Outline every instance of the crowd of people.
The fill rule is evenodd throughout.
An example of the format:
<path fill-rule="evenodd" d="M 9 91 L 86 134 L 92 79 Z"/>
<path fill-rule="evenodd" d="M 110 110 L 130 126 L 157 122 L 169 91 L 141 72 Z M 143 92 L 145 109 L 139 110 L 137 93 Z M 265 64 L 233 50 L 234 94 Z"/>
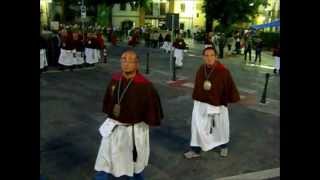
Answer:
<path fill-rule="evenodd" d="M 106 61 L 106 51 L 105 41 L 109 42 L 114 46 L 116 46 L 119 40 L 127 39 L 128 46 L 134 47 L 141 43 L 141 40 L 144 40 L 144 47 L 157 48 L 163 49 L 167 53 L 173 52 L 173 56 L 175 59 L 176 68 L 181 68 L 183 65 L 183 58 L 185 50 L 189 48 L 188 47 L 183 38 L 187 35 L 180 30 L 175 30 L 174 40 L 171 42 L 171 31 L 167 30 L 163 30 L 153 27 L 132 27 L 127 30 L 122 30 L 110 27 L 90 26 L 82 32 L 78 25 L 68 26 L 61 24 L 59 30 L 60 31 L 54 31 L 50 43 L 46 43 L 42 36 L 40 41 L 40 67 L 41 71 L 46 70 L 46 67 L 51 64 L 59 66 L 61 70 L 79 68 L 86 66 L 92 66 L 97 63 Z M 204 48 L 213 47 L 217 50 L 218 57 L 222 60 L 225 56 L 225 54 L 230 55 L 234 54 L 239 55 L 244 54 L 244 62 L 255 63 L 260 65 L 262 60 L 261 54 L 264 47 L 264 43 L 261 37 L 251 30 L 246 30 L 242 31 L 236 31 L 232 34 L 227 34 L 219 32 L 215 33 L 211 32 L 205 34 L 203 42 L 204 44 Z M 275 68 L 274 73 L 279 72 L 280 66 L 279 47 L 274 46 L 273 50 L 273 54 L 275 57 Z M 253 49 L 255 52 L 254 60 L 251 53 Z M 196 38 L 196 33 L 193 33 L 193 38 Z"/>
<path fill-rule="evenodd" d="M 247 62 L 252 63 L 257 64 L 257 61 L 261 65 L 262 58 L 261 55 L 264 47 L 264 43 L 262 39 L 259 35 L 254 32 L 250 30 L 246 30 L 241 33 L 236 31 L 233 35 L 226 37 L 224 33 L 218 33 L 220 32 L 214 34 L 210 32 L 205 35 L 204 43 L 204 47 L 214 47 L 220 51 L 218 53 L 221 60 L 224 56 L 224 50 L 227 46 L 227 54 L 232 55 L 230 54 L 235 54 L 239 55 L 243 54 L 245 63 Z M 275 58 L 274 69 L 274 73 L 279 72 L 280 66 L 280 47 L 279 43 L 275 43 L 274 47 L 272 49 L 272 54 Z M 251 54 L 252 50 L 256 51 L 255 52 L 254 61 Z"/>
<path fill-rule="evenodd" d="M 105 39 L 102 33 L 102 29 L 89 26 L 83 33 L 77 25 L 71 26 L 67 26 L 61 25 L 58 31 L 54 31 L 50 36 L 45 38 L 44 35 L 40 35 L 40 72 L 42 72 L 49 64 L 53 66 L 58 66 L 60 70 L 70 69 L 71 72 L 76 68 L 80 68 L 89 66 L 93 66 L 99 62 L 106 62 L 106 55 L 107 55 L 105 43 Z"/>
<path fill-rule="evenodd" d="M 217 51 L 218 57 L 222 59 L 227 55 L 244 55 L 244 59 L 245 63 L 249 62 L 250 63 L 257 64 L 261 65 L 262 59 L 262 52 L 264 47 L 264 43 L 261 37 L 255 32 L 251 30 L 246 30 L 242 31 L 236 31 L 232 34 L 227 34 L 219 32 L 215 33 L 212 32 L 206 33 L 203 41 L 204 45 L 204 48 L 210 47 L 214 47 Z M 167 53 L 173 52 L 173 56 L 176 62 L 176 68 L 181 68 L 183 65 L 183 57 L 184 53 L 188 47 L 183 38 L 187 35 L 179 30 L 175 30 L 175 38 L 173 42 L 171 40 L 171 31 L 167 30 L 161 30 L 154 28 L 140 28 L 136 27 L 129 30 L 128 35 L 128 45 L 134 47 L 139 44 L 141 39 L 144 39 L 145 47 L 156 48 L 162 49 Z M 276 54 L 275 59 L 275 68 L 274 72 L 277 73 L 280 66 L 280 59 L 278 51 L 275 47 L 273 49 L 273 54 Z M 254 58 L 252 53 L 253 49 L 255 51 Z M 193 33 L 193 37 L 194 39 L 197 33 Z M 274 53 L 275 49 L 278 52 Z"/>

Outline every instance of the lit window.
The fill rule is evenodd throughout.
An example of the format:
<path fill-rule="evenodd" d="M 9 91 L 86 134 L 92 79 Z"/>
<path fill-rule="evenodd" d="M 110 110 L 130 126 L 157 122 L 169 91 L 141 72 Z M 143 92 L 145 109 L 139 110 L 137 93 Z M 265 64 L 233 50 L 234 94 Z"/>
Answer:
<path fill-rule="evenodd" d="M 166 13 L 166 3 L 160 3 L 160 15 L 165 15 Z"/>
<path fill-rule="evenodd" d="M 185 5 L 186 4 L 182 3 L 180 5 L 181 12 L 185 12 Z"/>
<path fill-rule="evenodd" d="M 152 15 L 153 13 L 153 3 L 148 4 L 150 5 L 145 9 L 145 14 L 148 15 Z"/>
<path fill-rule="evenodd" d="M 200 11 L 201 9 L 202 8 L 200 3 L 197 3 L 196 6 L 196 10 Z"/>

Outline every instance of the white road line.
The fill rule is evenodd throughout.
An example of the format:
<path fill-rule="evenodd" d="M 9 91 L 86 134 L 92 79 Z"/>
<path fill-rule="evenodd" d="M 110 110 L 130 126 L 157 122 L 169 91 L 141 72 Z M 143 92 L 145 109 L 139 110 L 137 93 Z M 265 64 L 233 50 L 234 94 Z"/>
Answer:
<path fill-rule="evenodd" d="M 274 66 L 261 65 L 251 64 L 246 64 L 246 66 L 251 66 L 258 67 L 266 69 L 274 69 Z"/>
<path fill-rule="evenodd" d="M 280 177 L 280 168 L 273 168 L 275 169 L 271 169 L 260 171 L 250 173 L 242 174 L 241 174 L 234 176 L 225 177 L 216 179 L 217 180 L 263 180 L 278 177 Z"/>
<path fill-rule="evenodd" d="M 249 94 L 254 94 L 258 91 L 254 90 L 253 90 L 245 88 L 239 87 L 238 90 Z"/>
<path fill-rule="evenodd" d="M 68 72 L 72 72 L 72 71 L 71 71 L 68 69 L 67 69 L 63 71 L 61 70 L 50 70 L 43 72 L 43 74 L 48 73 L 57 73 Z M 73 73 L 74 72 L 86 70 L 92 70 L 96 68 L 94 67 L 90 67 L 88 68 L 74 69 L 73 69 Z"/>
<path fill-rule="evenodd" d="M 194 88 L 194 83 L 190 82 L 188 82 L 183 84 L 182 85 L 182 86 L 190 88 Z"/>

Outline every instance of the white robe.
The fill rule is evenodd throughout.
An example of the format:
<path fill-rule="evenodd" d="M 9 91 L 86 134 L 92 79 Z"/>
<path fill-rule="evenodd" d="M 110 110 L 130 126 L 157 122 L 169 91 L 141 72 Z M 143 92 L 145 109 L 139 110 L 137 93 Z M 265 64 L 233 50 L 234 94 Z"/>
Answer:
<path fill-rule="evenodd" d="M 132 138 L 132 126 L 123 126 L 119 122 L 109 118 L 108 117 L 105 123 L 110 124 L 107 126 L 113 126 L 116 124 L 118 125 L 112 132 L 106 128 L 105 132 L 102 132 L 103 136 L 97 157 L 95 165 L 95 171 L 103 171 L 111 174 L 116 177 L 119 177 L 123 175 L 132 176 L 135 174 L 141 173 L 148 163 L 150 151 L 149 138 L 149 126 L 143 122 L 134 125 L 135 141 L 138 156 L 137 158 L 137 162 L 133 162 L 133 158 L 132 151 L 133 147 Z M 101 127 L 100 130 L 101 133 Z"/>
<path fill-rule="evenodd" d="M 280 57 L 275 56 L 275 69 L 279 70 L 280 68 Z"/>
<path fill-rule="evenodd" d="M 58 62 L 60 64 L 67 66 L 71 66 L 75 64 L 76 64 L 76 59 L 73 54 L 75 53 L 75 50 L 66 50 L 61 48 L 61 51 L 60 56 Z"/>
<path fill-rule="evenodd" d="M 46 55 L 46 50 L 44 49 L 40 49 L 40 69 L 42 69 L 47 66 L 48 66 Z"/>
<path fill-rule="evenodd" d="M 95 49 L 95 57 L 96 57 L 98 62 L 101 61 L 101 50 L 99 49 Z"/>
<path fill-rule="evenodd" d="M 81 58 L 81 52 L 77 51 L 76 54 L 76 59 L 75 63 L 76 65 L 80 65 L 84 63 L 84 57 L 82 56 Z"/>
<path fill-rule="evenodd" d="M 183 61 L 182 63 L 184 50 L 183 49 L 179 49 L 175 48 L 174 51 L 174 56 L 176 59 L 175 63 L 176 65 L 177 66 L 181 66 L 179 67 L 183 66 Z"/>
<path fill-rule="evenodd" d="M 164 41 L 163 45 L 159 48 L 166 50 L 164 51 L 168 52 L 172 50 L 172 43 L 167 41 L 166 41 Z"/>
<path fill-rule="evenodd" d="M 89 48 L 85 48 L 86 63 L 87 62 L 89 64 L 93 64 L 98 63 L 98 58 L 96 49 Z"/>
<path fill-rule="evenodd" d="M 191 139 L 190 146 L 199 146 L 204 151 L 208 151 L 214 148 L 229 142 L 229 116 L 227 107 L 223 106 L 214 106 L 206 103 L 200 102 L 195 100 L 193 110 L 192 116 L 191 131 Z M 213 129 L 210 135 L 210 129 L 212 126 L 212 116 L 215 116 L 215 125 Z"/>

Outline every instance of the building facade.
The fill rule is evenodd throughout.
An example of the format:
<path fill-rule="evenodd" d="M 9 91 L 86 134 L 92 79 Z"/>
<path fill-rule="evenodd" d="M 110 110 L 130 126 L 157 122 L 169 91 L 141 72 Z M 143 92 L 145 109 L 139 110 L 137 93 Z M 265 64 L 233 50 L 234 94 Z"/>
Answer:
<path fill-rule="evenodd" d="M 112 10 L 112 25 L 116 27 L 123 27 L 123 24 L 130 22 L 134 27 L 145 26 L 157 27 L 161 27 L 165 26 L 166 22 L 166 13 L 179 13 L 179 23 L 180 29 L 187 30 L 187 29 L 202 28 L 205 26 L 205 14 L 202 8 L 203 4 L 203 0 L 153 0 L 149 5 L 149 9 L 139 8 L 141 7 L 133 8 L 129 3 L 125 4 L 115 4 Z"/>
<path fill-rule="evenodd" d="M 125 3 L 127 4 L 115 4 L 112 9 L 112 26 L 118 28 L 122 28 L 128 24 L 132 24 L 133 27 L 140 26 L 139 18 L 140 16 L 140 10 L 141 9 L 132 7 L 129 3 Z"/>
<path fill-rule="evenodd" d="M 52 0 L 40 0 L 40 22 L 42 27 L 47 27 L 49 24 L 51 16 L 51 6 Z"/>

